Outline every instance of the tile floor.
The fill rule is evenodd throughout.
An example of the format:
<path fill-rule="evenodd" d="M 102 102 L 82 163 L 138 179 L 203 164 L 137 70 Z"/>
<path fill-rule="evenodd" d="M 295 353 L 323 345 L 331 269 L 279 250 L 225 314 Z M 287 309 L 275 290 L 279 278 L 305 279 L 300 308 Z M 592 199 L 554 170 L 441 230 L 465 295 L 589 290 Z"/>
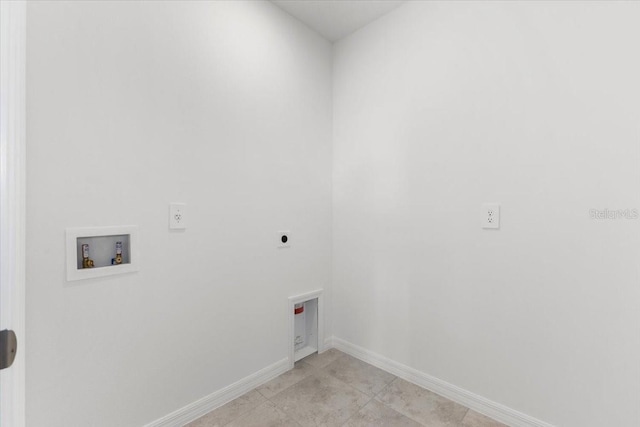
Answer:
<path fill-rule="evenodd" d="M 502 424 L 438 395 L 403 380 L 377 368 L 336 350 L 332 349 L 320 355 L 314 354 L 296 363 L 295 368 L 250 392 L 192 422 L 187 427 L 199 427 L 230 426 L 234 427 L 325 426 L 362 427 L 366 426 L 403 427 L 421 426 L 436 427 L 507 427 Z"/>

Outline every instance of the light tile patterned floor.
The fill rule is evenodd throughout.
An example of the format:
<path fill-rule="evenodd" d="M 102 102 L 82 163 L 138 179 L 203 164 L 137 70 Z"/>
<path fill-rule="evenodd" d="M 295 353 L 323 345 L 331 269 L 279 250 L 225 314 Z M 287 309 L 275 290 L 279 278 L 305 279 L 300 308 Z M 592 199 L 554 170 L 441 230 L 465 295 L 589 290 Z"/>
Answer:
<path fill-rule="evenodd" d="M 296 363 L 295 368 L 254 390 L 190 423 L 187 427 L 216 427 L 221 426 L 244 427 L 300 427 L 331 426 L 366 427 L 370 426 L 393 427 L 399 426 L 408 427 L 502 427 L 506 426 L 445 398 L 394 376 L 386 372 L 336 350 L 332 349 L 320 355 L 314 354 Z"/>

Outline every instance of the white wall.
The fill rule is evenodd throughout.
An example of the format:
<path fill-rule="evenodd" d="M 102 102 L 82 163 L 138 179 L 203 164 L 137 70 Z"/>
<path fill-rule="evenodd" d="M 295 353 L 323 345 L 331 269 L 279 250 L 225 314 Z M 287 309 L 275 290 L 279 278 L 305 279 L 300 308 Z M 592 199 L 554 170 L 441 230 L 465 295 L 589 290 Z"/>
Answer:
<path fill-rule="evenodd" d="M 544 421 L 565 427 L 640 426 L 640 277 L 640 220 L 590 220 L 589 208 L 640 208 L 640 58 L 638 54 L 640 2 L 411 2 L 335 45 L 334 72 L 334 216 L 333 241 L 334 331 L 336 336 Z M 502 229 L 493 232 L 480 229 L 480 207 L 483 202 L 502 203 Z"/>
<path fill-rule="evenodd" d="M 141 426 L 287 357 L 286 297 L 330 285 L 331 169 L 331 45 L 268 2 L 30 2 L 28 6 L 27 106 L 28 138 L 27 426 Z M 141 269 L 137 274 L 69 283 L 65 279 L 65 227 L 138 224 L 140 231 Z M 168 231 L 168 202 L 187 202 L 189 227 L 184 233 Z M 290 250 L 276 250 L 276 231 L 292 230 Z"/>
<path fill-rule="evenodd" d="M 334 335 L 557 426 L 634 426 L 640 424 L 640 351 L 639 220 L 590 220 L 589 208 L 640 208 L 640 103 L 640 61 L 637 54 L 639 3 L 535 3 L 411 2 L 334 46 L 334 163 L 333 265 Z M 27 417 L 29 426 L 140 426 L 286 357 L 285 297 L 322 287 L 329 291 L 331 264 L 331 46 L 267 2 L 31 2 L 28 7 Z M 141 232 L 142 271 L 128 276 L 67 283 L 64 268 L 65 227 L 138 224 Z M 185 233 L 167 231 L 167 205 L 171 200 L 189 203 L 189 228 Z M 489 201 L 502 202 L 502 230 L 480 230 L 480 204 Z M 275 250 L 275 230 L 292 229 L 292 249 Z"/>

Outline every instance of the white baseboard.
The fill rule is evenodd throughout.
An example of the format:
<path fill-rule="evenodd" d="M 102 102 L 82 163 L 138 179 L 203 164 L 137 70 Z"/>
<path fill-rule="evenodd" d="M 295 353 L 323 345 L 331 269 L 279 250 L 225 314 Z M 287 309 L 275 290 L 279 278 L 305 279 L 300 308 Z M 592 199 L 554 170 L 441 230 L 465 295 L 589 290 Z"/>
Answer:
<path fill-rule="evenodd" d="M 180 427 L 233 400 L 278 376 L 288 370 L 288 358 L 285 358 L 228 386 L 198 400 L 163 417 L 146 425 L 145 427 Z"/>
<path fill-rule="evenodd" d="M 329 337 L 325 342 L 325 349 L 332 347 L 388 372 L 396 376 L 447 398 L 512 427 L 554 427 L 554 426 L 478 395 L 417 370 L 336 337 Z"/>
<path fill-rule="evenodd" d="M 324 345 L 321 352 L 320 353 L 324 352 L 332 348 L 335 348 L 333 340 L 333 336 L 329 337 L 327 337 L 324 341 Z"/>

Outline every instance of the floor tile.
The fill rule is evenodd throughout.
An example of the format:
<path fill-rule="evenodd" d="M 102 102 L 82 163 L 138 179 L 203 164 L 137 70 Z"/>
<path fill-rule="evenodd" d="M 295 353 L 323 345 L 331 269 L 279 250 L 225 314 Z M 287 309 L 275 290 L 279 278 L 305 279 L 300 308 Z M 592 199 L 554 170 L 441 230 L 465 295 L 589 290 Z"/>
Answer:
<path fill-rule="evenodd" d="M 462 422 L 462 427 L 507 427 L 506 425 L 492 419 L 479 413 L 472 410 L 469 410 Z"/>
<path fill-rule="evenodd" d="M 344 427 L 420 427 L 421 425 L 407 417 L 377 401 L 372 400 L 346 423 Z"/>
<path fill-rule="evenodd" d="M 352 386 L 362 392 L 372 397 L 378 393 L 387 385 L 397 377 L 373 366 L 348 355 L 343 355 L 332 362 L 323 369 L 323 371 Z"/>
<path fill-rule="evenodd" d="M 314 372 L 315 368 L 303 361 L 297 362 L 292 370 L 288 371 L 265 384 L 257 388 L 257 391 L 261 393 L 265 398 L 270 398 L 305 378 Z"/>
<path fill-rule="evenodd" d="M 261 394 L 253 390 L 244 395 L 212 411 L 200 418 L 187 425 L 187 427 L 215 427 L 224 426 L 232 421 L 254 409 L 267 401 Z"/>
<path fill-rule="evenodd" d="M 271 401 L 289 416 L 303 426 L 340 426 L 356 413 L 369 401 L 370 397 L 324 372 L 316 372 L 272 398 Z"/>
<path fill-rule="evenodd" d="M 343 355 L 343 353 L 335 349 L 330 349 L 320 354 L 315 353 L 301 360 L 317 368 L 321 368 L 327 365 Z"/>
<path fill-rule="evenodd" d="M 426 426 L 431 427 L 448 427 L 460 425 L 467 412 L 468 408 L 451 401 L 445 398 L 408 382 L 397 378 L 375 398 L 393 409 Z"/>
<path fill-rule="evenodd" d="M 266 402 L 244 415 L 229 424 L 228 427 L 299 427 L 299 424 L 290 418 L 280 410 L 271 402 Z"/>

